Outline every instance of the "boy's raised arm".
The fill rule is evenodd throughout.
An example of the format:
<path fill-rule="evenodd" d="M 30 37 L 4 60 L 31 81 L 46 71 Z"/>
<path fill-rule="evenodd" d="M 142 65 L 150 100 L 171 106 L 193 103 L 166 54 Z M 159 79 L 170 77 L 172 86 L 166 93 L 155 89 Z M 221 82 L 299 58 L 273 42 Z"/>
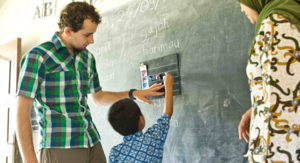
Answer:
<path fill-rule="evenodd" d="M 168 115 L 169 117 L 170 118 L 171 118 L 173 111 L 173 86 L 174 80 L 172 75 L 167 72 L 165 74 L 165 79 L 164 83 L 165 89 L 165 96 L 164 109 L 164 113 Z"/>

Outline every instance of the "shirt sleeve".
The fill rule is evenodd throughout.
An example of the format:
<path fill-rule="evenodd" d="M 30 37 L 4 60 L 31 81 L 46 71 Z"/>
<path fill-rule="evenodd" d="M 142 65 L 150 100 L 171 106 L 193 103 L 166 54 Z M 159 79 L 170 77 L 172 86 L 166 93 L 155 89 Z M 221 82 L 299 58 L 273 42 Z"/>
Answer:
<path fill-rule="evenodd" d="M 262 71 L 263 87 L 265 94 L 264 102 L 269 109 L 270 107 L 270 114 L 275 114 L 280 110 L 288 110 L 289 113 L 272 118 L 270 129 L 277 133 L 276 131 L 283 129 L 287 130 L 293 128 L 293 124 L 299 124 L 299 113 L 297 113 L 297 109 L 299 109 L 300 99 L 300 54 L 299 44 L 300 40 L 300 34 L 296 27 L 285 18 L 279 15 L 273 15 L 271 21 L 267 21 L 265 24 L 264 35 L 260 48 L 264 52 L 261 61 L 262 65 Z"/>
<path fill-rule="evenodd" d="M 115 154 L 116 155 L 114 147 L 110 150 L 109 157 L 109 163 L 113 163 L 117 162 L 116 158 Z"/>
<path fill-rule="evenodd" d="M 93 55 L 90 56 L 92 56 L 91 63 L 91 75 L 89 83 L 90 87 L 90 93 L 95 93 L 102 89 L 100 85 L 98 74 L 97 72 L 95 59 Z"/>
<path fill-rule="evenodd" d="M 159 119 L 157 119 L 156 123 L 145 132 L 145 135 L 152 135 L 153 137 L 162 141 L 162 143 L 164 143 L 167 137 L 168 132 L 169 128 L 169 125 L 170 119 L 167 114 L 163 114 Z"/>
<path fill-rule="evenodd" d="M 299 70 L 300 66 L 300 56 L 296 54 L 300 53 L 298 45 L 299 39 L 300 34 L 296 27 L 289 23 L 287 19 L 276 14 L 275 15 L 271 15 L 269 19 L 267 19 L 263 22 L 264 24 L 260 31 L 260 36 L 257 38 L 255 46 L 256 53 L 259 54 L 259 61 L 261 66 L 262 94 L 263 97 L 261 103 L 266 105 L 269 109 L 272 106 L 276 107 L 280 103 L 284 103 L 283 108 L 288 108 L 295 109 L 295 106 L 293 106 L 294 101 L 300 100 L 296 98 L 298 92 L 294 92 L 300 89 L 300 84 L 299 86 L 300 78 L 300 74 Z"/>
<path fill-rule="evenodd" d="M 28 53 L 23 56 L 21 60 L 21 69 L 19 74 L 19 78 L 18 89 L 17 95 L 21 95 L 32 98 L 35 98 L 40 85 L 43 80 L 44 73 L 43 68 L 43 60 L 41 56 L 38 51 L 33 49 Z"/>

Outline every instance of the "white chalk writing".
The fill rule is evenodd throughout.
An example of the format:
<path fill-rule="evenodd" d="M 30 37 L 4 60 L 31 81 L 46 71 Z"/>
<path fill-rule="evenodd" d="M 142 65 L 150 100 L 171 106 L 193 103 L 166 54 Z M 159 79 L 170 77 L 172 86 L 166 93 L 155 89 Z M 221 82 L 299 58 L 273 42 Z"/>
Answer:
<path fill-rule="evenodd" d="M 155 46 L 149 47 L 146 47 L 144 44 L 143 47 L 142 51 L 143 55 L 152 54 L 165 51 L 173 48 L 180 48 L 180 41 L 178 40 L 172 40 L 172 41 Z"/>

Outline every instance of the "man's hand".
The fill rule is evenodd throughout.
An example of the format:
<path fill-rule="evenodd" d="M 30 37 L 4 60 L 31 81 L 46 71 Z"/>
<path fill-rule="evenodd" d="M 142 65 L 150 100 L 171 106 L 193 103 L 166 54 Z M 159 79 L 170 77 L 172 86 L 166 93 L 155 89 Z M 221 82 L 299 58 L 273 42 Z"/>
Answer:
<path fill-rule="evenodd" d="M 249 130 L 250 126 L 251 114 L 252 109 L 251 108 L 244 114 L 243 115 L 239 124 L 239 139 L 244 139 L 248 144 L 249 142 Z"/>
<path fill-rule="evenodd" d="M 147 97 L 152 96 L 157 96 L 162 95 L 165 93 L 163 92 L 156 92 L 159 90 L 163 88 L 165 86 L 161 84 L 153 84 L 151 87 L 145 90 L 137 90 L 133 92 L 133 96 L 138 100 L 149 104 L 153 104 L 153 102 L 152 101 L 147 99 Z"/>

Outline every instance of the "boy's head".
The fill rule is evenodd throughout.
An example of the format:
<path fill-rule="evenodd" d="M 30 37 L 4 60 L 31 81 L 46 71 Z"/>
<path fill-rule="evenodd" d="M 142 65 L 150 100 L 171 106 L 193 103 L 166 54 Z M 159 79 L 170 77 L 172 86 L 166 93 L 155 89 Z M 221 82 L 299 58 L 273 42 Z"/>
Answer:
<path fill-rule="evenodd" d="M 143 116 L 138 106 L 133 100 L 129 99 L 124 99 L 120 100 L 115 103 L 110 107 L 108 115 L 108 119 L 113 128 L 119 133 L 124 136 L 127 136 L 135 133 L 143 129 L 145 125 L 144 117 Z"/>

